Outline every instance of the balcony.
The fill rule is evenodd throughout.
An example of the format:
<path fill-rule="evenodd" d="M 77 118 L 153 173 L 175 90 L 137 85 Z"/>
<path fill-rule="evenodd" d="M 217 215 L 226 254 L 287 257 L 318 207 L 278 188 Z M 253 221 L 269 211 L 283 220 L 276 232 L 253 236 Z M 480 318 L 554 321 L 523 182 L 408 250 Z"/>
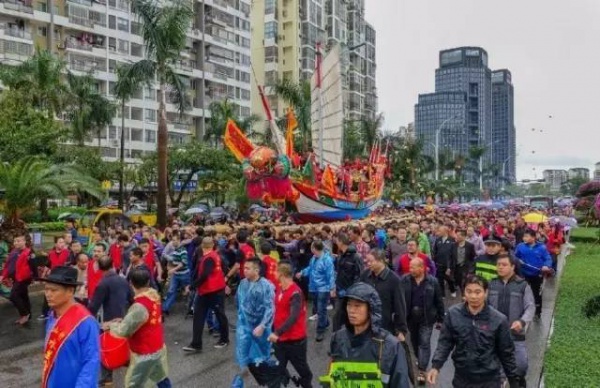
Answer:
<path fill-rule="evenodd" d="M 64 44 L 66 48 L 74 49 L 78 50 L 87 51 L 92 51 L 92 50 L 94 46 L 91 44 L 82 40 L 80 40 L 74 37 L 69 37 L 65 39 L 65 43 Z"/>
<path fill-rule="evenodd" d="M 174 63 L 175 68 L 180 69 L 184 71 L 188 71 L 190 72 L 196 69 L 196 62 L 191 60 L 179 60 Z"/>
<path fill-rule="evenodd" d="M 90 0 L 67 0 L 72 3 L 81 5 L 89 7 L 93 6 L 92 5 L 92 1 Z"/>
<path fill-rule="evenodd" d="M 0 28 L 4 30 L 4 34 L 10 36 L 14 37 L 28 40 L 32 40 L 32 34 L 24 29 L 20 28 L 15 25 L 8 25 L 2 24 L 1 23 Z"/>
<path fill-rule="evenodd" d="M 4 8 L 8 10 L 14 10 L 12 11 L 22 12 L 26 13 L 33 14 L 32 0 L 23 0 L 25 1 L 17 0 L 4 0 Z"/>
<path fill-rule="evenodd" d="M 87 18 L 76 16 L 70 15 L 69 17 L 69 21 L 70 23 L 90 28 L 93 28 L 94 24 L 93 21 Z"/>

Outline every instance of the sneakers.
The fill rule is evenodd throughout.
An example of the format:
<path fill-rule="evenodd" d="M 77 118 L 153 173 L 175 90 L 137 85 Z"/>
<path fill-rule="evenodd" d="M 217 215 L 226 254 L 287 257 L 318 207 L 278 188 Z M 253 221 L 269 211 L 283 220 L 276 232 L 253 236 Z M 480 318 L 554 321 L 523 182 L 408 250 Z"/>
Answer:
<path fill-rule="evenodd" d="M 43 314 L 37 317 L 38 322 L 39 321 L 45 321 L 49 318 L 48 317 L 47 315 L 43 315 Z"/>
<path fill-rule="evenodd" d="M 334 309 L 334 306 L 330 304 L 330 305 L 327 306 L 327 310 L 331 311 L 332 310 Z"/>
<path fill-rule="evenodd" d="M 318 319 L 318 314 L 315 314 L 311 316 L 307 319 L 310 321 L 314 321 Z"/>
<path fill-rule="evenodd" d="M 322 342 L 324 339 L 324 333 L 318 333 L 316 336 L 316 342 Z"/>
<path fill-rule="evenodd" d="M 189 353 L 198 353 L 202 352 L 202 348 L 197 348 L 190 345 L 189 345 L 182 348 L 183 351 Z"/>
<path fill-rule="evenodd" d="M 227 342 L 219 341 L 218 343 L 214 345 L 214 348 L 217 349 L 221 349 L 227 347 L 229 344 L 229 342 Z"/>
<path fill-rule="evenodd" d="M 457 297 L 457 293 L 456 292 L 452 292 L 451 295 L 452 298 L 456 298 Z"/>

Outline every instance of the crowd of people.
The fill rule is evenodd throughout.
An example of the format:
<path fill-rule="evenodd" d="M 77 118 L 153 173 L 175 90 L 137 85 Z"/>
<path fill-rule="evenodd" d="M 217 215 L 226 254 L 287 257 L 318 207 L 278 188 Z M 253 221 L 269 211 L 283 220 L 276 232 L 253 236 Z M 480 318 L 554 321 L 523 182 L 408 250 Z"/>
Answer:
<path fill-rule="evenodd" d="M 504 210 L 435 211 L 389 210 L 370 220 L 317 225 L 238 224 L 226 227 L 185 225 L 176 220 L 164 232 L 142 225 L 95 230 L 88 247 L 84 250 L 72 225 L 37 267 L 32 265 L 34 255 L 24 236 L 16 236 L 8 253 L 0 279 L 19 314 L 18 325 L 26 325 L 32 316 L 28 290 L 32 280 L 45 282 L 44 305 L 38 319 L 47 321 L 42 384 L 46 387 L 101 387 L 113 383 L 112 370 L 101 362 L 100 330 L 128 339 L 131 355 L 124 386 L 137 388 L 151 381 L 160 387 L 170 387 L 163 324 L 176 303 L 184 303 L 187 314 L 193 317 L 189 343 L 181 351 L 192 354 L 204 351 L 205 325 L 216 340 L 212 347 L 219 350 L 230 345 L 230 327 L 235 326 L 235 358 L 240 370 L 231 386 L 241 388 L 251 375 L 259 385 L 273 388 L 295 384 L 304 388 L 313 386 L 313 374 L 307 355 L 308 323 L 316 322 L 315 342 L 322 342 L 328 330 L 332 332 L 329 347 L 332 372 L 338 363 L 372 363 L 380 386 L 397 388 L 436 383 L 441 368 L 452 353 L 455 387 L 524 387 L 528 363 L 525 339 L 530 323 L 541 316 L 543 281 L 557 272 L 557 260 L 569 230 L 550 215 L 543 223 L 529 224 L 522 217 L 526 209 L 509 208 Z M 233 326 L 224 311 L 227 297 L 236 297 L 237 319 Z M 437 347 L 432 352 L 431 339 L 434 330 L 441 330 Z M 339 378 L 339 374 L 330 373 L 323 381 Z M 288 371 L 288 364 L 293 365 L 295 376 Z"/>

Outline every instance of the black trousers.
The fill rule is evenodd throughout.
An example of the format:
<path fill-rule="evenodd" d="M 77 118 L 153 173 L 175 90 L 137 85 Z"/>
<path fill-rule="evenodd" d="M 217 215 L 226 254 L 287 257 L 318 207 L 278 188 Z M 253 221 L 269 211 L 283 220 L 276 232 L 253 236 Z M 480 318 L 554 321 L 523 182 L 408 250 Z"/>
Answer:
<path fill-rule="evenodd" d="M 456 284 L 456 285 L 461 291 L 461 295 L 464 294 L 464 283 L 469 273 L 470 267 L 468 264 L 464 263 L 462 265 L 458 265 L 455 267 L 454 276 L 454 280 Z"/>
<path fill-rule="evenodd" d="M 229 342 L 229 329 L 228 320 L 225 314 L 224 307 L 224 291 L 215 292 L 203 295 L 196 295 L 194 303 L 193 328 L 193 335 L 191 347 L 202 349 L 202 337 L 206 319 L 209 310 L 214 310 L 216 318 L 219 324 L 220 338 L 220 342 Z"/>
<path fill-rule="evenodd" d="M 501 388 L 502 384 L 500 378 L 494 379 L 484 382 L 472 382 L 467 378 L 461 376 L 456 373 L 452 382 L 454 388 Z"/>
<path fill-rule="evenodd" d="M 282 374 L 278 365 L 266 362 L 263 362 L 258 365 L 250 364 L 247 368 L 260 386 L 265 386 L 269 388 L 279 388 L 282 386 L 287 386 L 289 379 L 289 375 L 286 369 Z"/>
<path fill-rule="evenodd" d="M 30 279 L 26 281 L 20 282 L 14 281 L 10 294 L 9 299 L 17 309 L 21 317 L 27 316 L 31 314 L 31 305 L 28 293 L 28 288 L 31 282 Z"/>
<path fill-rule="evenodd" d="M 436 276 L 442 292 L 442 296 L 445 296 L 445 283 L 448 283 L 448 287 L 451 293 L 454 293 L 456 290 L 454 280 L 446 275 L 447 267 L 436 263 L 437 269 L 437 271 Z"/>
<path fill-rule="evenodd" d="M 301 340 L 278 342 L 274 344 L 275 355 L 279 363 L 279 367 L 281 368 L 281 375 L 285 375 L 287 372 L 287 364 L 290 362 L 299 375 L 299 385 L 303 388 L 311 388 L 313 375 L 307 361 L 307 338 Z"/>
<path fill-rule="evenodd" d="M 525 277 L 526 280 L 531 287 L 535 302 L 536 308 L 536 314 L 539 315 L 541 314 L 542 306 L 542 300 L 541 289 L 543 282 L 543 277 L 537 276 L 533 277 Z"/>

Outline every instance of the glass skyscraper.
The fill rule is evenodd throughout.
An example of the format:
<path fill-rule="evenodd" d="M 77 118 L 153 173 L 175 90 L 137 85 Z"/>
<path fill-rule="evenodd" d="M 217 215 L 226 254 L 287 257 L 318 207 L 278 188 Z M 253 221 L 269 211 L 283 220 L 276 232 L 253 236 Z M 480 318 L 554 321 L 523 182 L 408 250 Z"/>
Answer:
<path fill-rule="evenodd" d="M 515 174 L 515 141 L 513 92 L 510 73 L 507 69 L 492 73 L 488 65 L 488 54 L 484 49 L 477 47 L 462 47 L 440 51 L 439 56 L 439 66 L 436 70 L 435 79 L 435 93 L 421 94 L 415 107 L 415 135 L 423 141 L 425 153 L 435 157 L 435 144 L 436 131 L 440 133 L 440 152 L 447 150 L 455 154 L 467 155 L 471 147 L 484 147 L 486 151 L 483 161 L 484 166 L 501 164 L 511 155 L 511 159 L 506 164 L 506 173 L 513 181 Z M 497 88 L 493 89 L 493 73 L 494 78 Z M 499 115 L 496 120 L 493 115 Z"/>
<path fill-rule="evenodd" d="M 491 150 L 492 164 L 499 165 L 502 167 L 502 175 L 509 179 L 512 184 L 516 179 L 516 131 L 514 123 L 514 89 L 512 83 L 512 76 L 509 70 L 504 69 L 492 72 L 492 112 L 493 116 L 492 129 L 492 141 L 493 145 Z"/>

